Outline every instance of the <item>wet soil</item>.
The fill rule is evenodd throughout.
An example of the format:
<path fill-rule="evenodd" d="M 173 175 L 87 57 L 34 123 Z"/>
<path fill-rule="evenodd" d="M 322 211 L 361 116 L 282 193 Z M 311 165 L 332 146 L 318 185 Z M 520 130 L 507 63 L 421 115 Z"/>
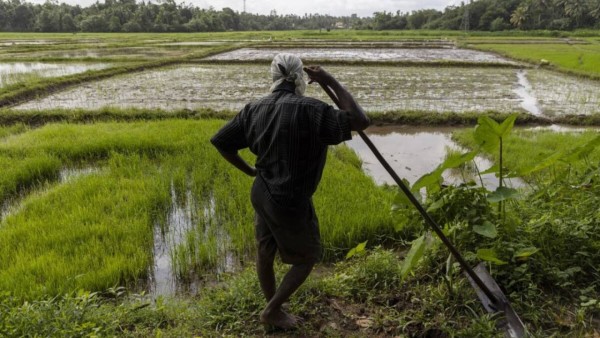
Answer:
<path fill-rule="evenodd" d="M 226 109 L 239 110 L 247 103 L 268 93 L 270 85 L 269 67 L 257 65 L 184 65 L 122 76 L 90 83 L 17 106 L 16 109 L 37 109 L 70 108 L 98 109 L 105 106 L 147 108 L 159 108 L 167 110 L 182 109 L 192 109 L 206 107 L 219 110 Z M 418 110 L 439 112 L 452 111 L 458 112 L 491 110 L 510 112 L 521 109 L 521 99 L 514 91 L 517 79 L 516 71 L 511 69 L 463 68 L 380 67 L 331 66 L 326 68 L 332 73 L 349 89 L 365 109 L 371 111 L 406 110 Z M 305 94 L 329 102 L 328 98 L 317 85 L 309 86 Z"/>

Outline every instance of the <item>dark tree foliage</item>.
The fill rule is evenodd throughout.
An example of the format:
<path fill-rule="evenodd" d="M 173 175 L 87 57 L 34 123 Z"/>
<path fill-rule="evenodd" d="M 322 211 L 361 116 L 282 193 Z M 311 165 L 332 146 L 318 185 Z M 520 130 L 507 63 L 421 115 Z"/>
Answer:
<path fill-rule="evenodd" d="M 400 9 L 395 12 L 375 12 L 372 17 L 359 18 L 355 15 L 338 17 L 317 14 L 291 15 L 278 15 L 274 10 L 268 15 L 240 13 L 228 8 L 217 10 L 213 8 L 205 9 L 172 0 L 161 0 L 157 3 L 132 0 L 105 0 L 84 8 L 77 5 L 69 5 L 53 0 L 48 0 L 43 4 L 34 4 L 19 0 L 0 0 L 0 31 L 33 32 L 202 32 L 229 31 L 317 29 L 349 28 L 382 30 L 395 29 L 454 29 L 496 31 L 516 28 L 525 30 L 534 29 L 566 30 L 580 28 L 600 28 L 600 0 L 479 0 L 456 6 L 450 6 L 441 11 L 433 9 L 424 9 L 405 13 Z"/>

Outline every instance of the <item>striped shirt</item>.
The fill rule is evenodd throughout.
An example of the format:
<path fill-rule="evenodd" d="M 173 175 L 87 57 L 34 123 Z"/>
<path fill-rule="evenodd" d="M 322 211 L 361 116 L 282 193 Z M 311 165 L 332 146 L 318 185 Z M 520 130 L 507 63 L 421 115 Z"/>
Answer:
<path fill-rule="evenodd" d="M 326 159 L 327 147 L 351 139 L 351 132 L 348 113 L 337 109 L 317 99 L 296 95 L 292 84 L 284 83 L 269 95 L 246 105 L 238 114 L 213 136 L 210 143 L 223 152 L 234 153 L 241 149 L 248 147 L 257 157 L 255 166 L 257 170 L 257 179 L 261 180 L 269 196 L 276 202 L 286 205 L 292 204 L 302 199 L 311 198 L 321 178 Z"/>

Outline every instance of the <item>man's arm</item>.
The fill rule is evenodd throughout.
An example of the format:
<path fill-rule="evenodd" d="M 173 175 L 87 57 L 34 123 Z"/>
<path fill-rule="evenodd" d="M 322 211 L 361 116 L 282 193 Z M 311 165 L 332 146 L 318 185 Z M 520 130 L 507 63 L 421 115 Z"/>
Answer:
<path fill-rule="evenodd" d="M 219 152 L 227 161 L 246 174 L 253 177 L 257 176 L 257 170 L 249 165 L 246 161 L 239 156 L 238 152 L 233 153 L 229 153 L 224 151 L 222 151 L 217 148 Z"/>
<path fill-rule="evenodd" d="M 332 89 L 339 101 L 339 109 L 340 109 L 349 113 L 351 130 L 357 131 L 366 129 L 369 125 L 370 121 L 363 110 L 350 93 L 331 75 L 319 66 L 304 67 L 304 70 L 308 75 L 310 82 L 316 82 Z"/>

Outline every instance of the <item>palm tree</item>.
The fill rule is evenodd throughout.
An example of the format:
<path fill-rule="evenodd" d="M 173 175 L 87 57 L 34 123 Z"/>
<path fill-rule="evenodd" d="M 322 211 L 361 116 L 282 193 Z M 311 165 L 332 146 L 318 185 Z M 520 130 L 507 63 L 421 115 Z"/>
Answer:
<path fill-rule="evenodd" d="M 510 23 L 514 26 L 520 29 L 522 29 L 527 19 L 528 15 L 529 6 L 527 6 L 523 4 L 520 4 L 511 15 L 510 19 Z"/>
<path fill-rule="evenodd" d="M 590 16 L 596 20 L 600 20 L 600 0 L 589 0 L 588 2 L 589 12 Z"/>
<path fill-rule="evenodd" d="M 575 20 L 576 27 L 579 27 L 580 20 L 584 15 L 586 11 L 586 7 L 582 0 L 565 0 L 564 11 L 566 16 L 571 18 Z"/>

